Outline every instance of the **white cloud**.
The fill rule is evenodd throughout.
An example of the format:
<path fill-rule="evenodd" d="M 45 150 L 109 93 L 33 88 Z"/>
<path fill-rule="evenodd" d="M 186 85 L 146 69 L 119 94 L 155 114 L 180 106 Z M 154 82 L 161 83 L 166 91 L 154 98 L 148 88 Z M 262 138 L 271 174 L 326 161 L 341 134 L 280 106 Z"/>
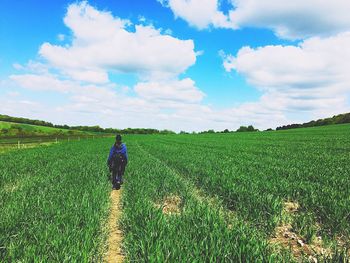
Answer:
<path fill-rule="evenodd" d="M 312 38 L 304 41 L 298 46 L 268 46 L 257 48 L 244 47 L 235 55 L 220 54 L 223 58 L 226 71 L 236 71 L 247 79 L 250 84 L 258 88 L 263 94 L 259 100 L 220 110 L 202 102 L 205 95 L 189 77 L 180 77 L 196 60 L 202 51 L 195 52 L 193 40 L 181 40 L 163 33 L 163 29 L 157 29 L 152 26 L 134 25 L 129 21 L 114 17 L 111 13 L 97 10 L 86 3 L 70 4 L 64 21 L 72 32 L 73 39 L 70 45 L 56 45 L 45 43 L 40 47 L 40 55 L 46 60 L 30 61 L 25 65 L 13 64 L 19 73 L 11 75 L 7 81 L 0 81 L 0 88 L 4 87 L 6 98 L 0 98 L 0 111 L 6 114 L 46 120 L 56 123 L 75 125 L 97 125 L 120 128 L 131 127 L 148 127 L 178 130 L 236 129 L 241 125 L 253 125 L 259 128 L 275 127 L 282 124 L 304 121 L 319 117 L 324 117 L 349 110 L 349 60 L 350 33 L 344 33 L 330 38 Z M 186 1 L 167 1 L 168 6 L 176 9 L 179 17 L 191 20 L 191 23 L 199 28 L 210 26 L 219 27 L 227 27 L 250 26 L 249 21 L 242 18 L 241 23 L 233 16 L 230 21 L 219 9 L 217 1 L 208 1 L 208 6 L 201 1 L 190 0 Z M 20 88 L 34 91 L 63 93 L 68 100 L 54 107 L 45 101 L 31 101 Z M 111 82 L 108 75 L 117 72 L 125 72 L 133 74 L 139 82 L 131 89 Z M 20 96 L 10 96 L 12 91 L 20 92 Z M 238 13 L 240 1 L 235 1 Z M 287 23 L 288 30 L 293 27 Z M 251 1 L 253 9 L 255 1 Z"/>
<path fill-rule="evenodd" d="M 13 65 L 12 65 L 14 69 L 19 70 L 25 69 L 24 68 L 21 64 L 17 63 L 13 63 Z"/>
<path fill-rule="evenodd" d="M 209 27 L 239 29 L 237 28 L 250 27 L 267 28 L 273 30 L 275 34 L 283 38 L 292 39 L 302 39 L 313 36 L 326 36 L 350 30 L 350 16 L 348 15 L 350 8 L 350 2 L 347 0 L 336 0 L 332 1 L 316 0 L 299 0 L 291 1 L 269 0 L 230 0 L 232 7 L 226 16 L 220 9 L 219 0 L 157 0 L 171 9 L 176 17 L 180 17 L 186 21 L 191 25 L 199 29 L 204 29 Z"/>
<path fill-rule="evenodd" d="M 17 75 L 13 75 L 9 76 L 9 79 L 12 80 L 20 87 L 34 91 L 55 91 L 65 93 L 69 92 L 75 89 L 76 85 L 71 81 L 67 80 L 61 80 L 57 79 L 53 76 L 46 75 L 32 74 L 19 74 Z"/>
<path fill-rule="evenodd" d="M 53 91 L 63 93 L 69 96 L 69 101 L 58 107 L 53 107 L 44 103 L 33 102 L 34 104 L 24 103 L 23 96 L 19 98 L 17 106 L 15 100 L 6 99 L 4 103 L 0 100 L 0 110 L 4 113 L 20 116 L 44 119 L 56 123 L 66 123 L 70 125 L 100 125 L 104 127 L 116 127 L 120 128 L 133 127 L 151 127 L 161 129 L 172 129 L 176 131 L 185 130 L 199 130 L 213 129 L 222 130 L 226 128 L 233 129 L 244 123 L 258 125 L 265 127 L 271 123 L 279 124 L 273 116 L 279 117 L 277 111 L 265 109 L 264 114 L 256 112 L 262 108 L 258 105 L 251 106 L 247 105 L 242 105 L 236 108 L 218 111 L 211 107 L 200 103 L 204 95 L 201 91 L 196 88 L 195 84 L 191 79 L 173 80 L 169 83 L 147 82 L 137 84 L 134 88 L 138 96 L 134 97 L 118 92 L 116 86 L 111 84 L 107 85 L 82 84 L 76 81 L 59 79 L 53 75 L 45 75 L 26 74 L 24 75 L 13 75 L 10 79 L 19 87 L 35 91 Z"/>
<path fill-rule="evenodd" d="M 29 60 L 25 65 L 22 65 L 18 63 L 14 63 L 12 67 L 18 71 L 27 72 L 38 74 L 48 74 L 49 72 L 50 67 L 48 65 L 38 61 Z"/>
<path fill-rule="evenodd" d="M 200 29 L 204 29 L 210 26 L 218 27 L 222 27 L 226 28 L 231 26 L 228 20 L 228 17 L 223 14 L 223 12 L 219 11 L 219 5 L 218 0 L 170 0 L 166 1 L 162 0 L 158 0 L 162 5 L 171 8 L 171 9 L 176 17 L 179 17 L 185 20 L 191 25 Z"/>
<path fill-rule="evenodd" d="M 261 129 L 290 123 L 291 119 L 286 117 L 285 103 L 294 106 L 288 102 L 289 97 L 275 96 L 271 93 L 266 94 L 257 102 L 245 103 L 236 107 L 218 110 L 213 107 L 200 103 L 203 93 L 196 89 L 195 85 L 190 79 L 180 80 L 173 80 L 172 86 L 167 87 L 163 90 L 155 91 L 162 87 L 160 83 L 142 83 L 135 86 L 136 97 L 118 91 L 117 87 L 110 84 L 104 85 L 82 84 L 76 81 L 57 79 L 57 76 L 34 76 L 29 74 L 10 78 L 20 87 L 37 91 L 49 90 L 64 93 L 70 99 L 59 106 L 54 107 L 45 102 L 34 101 L 30 104 L 24 102 L 31 101 L 23 95 L 19 98 L 0 98 L 0 111 L 7 114 L 45 120 L 60 124 L 79 125 L 98 125 L 105 127 L 125 128 L 130 127 L 149 127 L 161 129 L 196 131 L 211 129 L 222 130 L 226 128 L 233 130 L 242 125 L 253 125 Z M 329 115 L 329 111 L 324 111 L 325 116 Z M 294 99 L 292 103 L 298 103 Z M 296 110 L 300 114 L 300 109 Z"/>
<path fill-rule="evenodd" d="M 108 82 L 108 71 L 129 72 L 144 75 L 158 75 L 175 76 L 183 72 L 196 62 L 196 53 L 194 50 L 194 44 L 192 40 L 181 40 L 168 35 L 163 35 L 161 31 L 151 26 L 135 25 L 133 31 L 130 21 L 124 20 L 117 17 L 113 17 L 111 13 L 97 10 L 85 2 L 76 4 L 72 4 L 68 8 L 67 14 L 64 19 L 65 23 L 72 31 L 74 39 L 70 46 L 59 46 L 48 43 L 44 43 L 41 47 L 39 53 L 45 59 L 53 66 L 72 78 L 78 80 L 99 83 L 104 83 Z"/>
<path fill-rule="evenodd" d="M 65 40 L 65 35 L 63 34 L 58 34 L 57 37 L 58 40 L 62 42 L 63 41 Z"/>
<path fill-rule="evenodd" d="M 19 87 L 33 91 L 54 91 L 56 92 L 70 95 L 73 100 L 81 102 L 82 101 L 92 103 L 100 103 L 101 105 L 108 104 L 118 99 L 117 92 L 117 86 L 112 83 L 102 85 L 90 84 L 82 84 L 77 81 L 64 79 L 60 79 L 59 76 L 54 75 L 28 74 L 21 74 L 17 75 L 12 75 L 8 78 L 15 83 L 17 87 Z"/>
<path fill-rule="evenodd" d="M 143 16 L 139 15 L 138 19 L 139 21 L 139 22 L 143 23 L 147 21 L 147 19 Z"/>
<path fill-rule="evenodd" d="M 169 29 L 164 30 L 164 34 L 167 35 L 172 35 L 173 34 L 172 30 L 168 28 Z"/>
<path fill-rule="evenodd" d="M 20 93 L 15 91 L 11 91 L 7 92 L 7 95 L 11 97 L 16 97 L 20 96 Z"/>
<path fill-rule="evenodd" d="M 2 114 L 4 114 L 17 117 L 31 117 L 34 119 L 36 115 L 41 113 L 39 112 L 44 112 L 46 108 L 39 105 L 41 104 L 35 101 L 28 100 L 24 100 L 19 98 L 8 98 L 0 97 L 0 109 Z"/>
<path fill-rule="evenodd" d="M 136 85 L 135 88 L 136 93 L 142 98 L 149 100 L 153 100 L 180 101 L 186 103 L 196 103 L 201 101 L 205 94 L 197 88 L 193 80 L 187 78 L 182 80 L 169 80 L 165 82 L 141 82 Z"/>
<path fill-rule="evenodd" d="M 319 36 L 332 34 L 350 30 L 350 16 L 348 15 L 350 8 L 350 1 L 346 0 L 335 0 L 331 1 L 319 0 L 297 0 L 291 1 L 269 0 L 262 1 L 260 0 L 231 0 L 236 9 L 230 11 L 229 17 L 233 27 L 245 27 L 249 26 L 272 29 L 280 37 L 292 39 L 301 39 L 317 35 Z"/>
<path fill-rule="evenodd" d="M 187 122 L 189 126 L 193 124 L 193 119 L 198 120 L 195 112 L 200 112 L 205 108 L 200 103 L 205 94 L 197 88 L 193 80 L 179 77 L 188 67 L 195 63 L 198 54 L 194 49 L 193 40 L 182 40 L 160 33 L 164 30 L 148 26 L 137 25 L 133 27 L 130 22 L 113 16 L 108 12 L 99 11 L 86 3 L 70 4 L 65 19 L 66 25 L 72 30 L 73 42 L 69 45 L 62 46 L 45 43 L 41 46 L 39 53 L 44 59 L 45 63 L 38 61 L 30 61 L 25 65 L 15 65 L 20 73 L 10 75 L 5 83 L 11 83 L 11 87 L 25 89 L 36 92 L 51 92 L 62 93 L 68 100 L 64 103 L 54 107 L 43 102 L 34 109 L 27 111 L 28 105 L 17 110 L 13 99 L 1 104 L 0 110 L 5 113 L 20 115 L 48 120 L 57 123 L 93 125 L 97 124 L 106 127 L 153 127 L 161 129 L 170 128 L 177 130 L 181 129 L 181 121 Z M 124 85 L 119 85 L 111 82 L 108 75 L 116 72 L 126 72 L 137 76 L 140 82 L 134 86 L 132 92 Z"/>
<path fill-rule="evenodd" d="M 265 94 L 260 101 L 267 107 L 286 112 L 291 111 L 308 112 L 318 116 L 329 115 L 349 110 L 348 100 L 350 93 L 350 52 L 348 48 L 350 45 L 350 32 L 327 38 L 312 38 L 304 41 L 298 46 L 266 46 L 255 49 L 248 47 L 243 47 L 236 56 L 229 55 L 225 56 L 223 64 L 227 72 L 234 70 L 245 77 L 250 84 L 258 88 Z"/>

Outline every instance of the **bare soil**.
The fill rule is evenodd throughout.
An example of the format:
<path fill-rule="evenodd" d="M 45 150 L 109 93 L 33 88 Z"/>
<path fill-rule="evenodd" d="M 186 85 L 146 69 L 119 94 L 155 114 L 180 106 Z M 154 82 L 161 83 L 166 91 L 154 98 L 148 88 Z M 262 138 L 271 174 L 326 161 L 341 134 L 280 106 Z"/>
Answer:
<path fill-rule="evenodd" d="M 316 256 L 322 256 L 329 255 L 330 253 L 329 249 L 324 248 L 322 240 L 319 237 L 310 244 L 305 243 L 304 238 L 294 232 L 291 223 L 282 223 L 281 225 L 276 227 L 274 235 L 269 241 L 272 244 L 277 244 L 285 248 L 290 249 L 294 257 L 298 260 L 302 261 L 306 256 L 310 262 L 317 262 Z M 298 212 L 299 207 L 298 203 L 289 201 L 284 203 L 284 208 L 283 212 L 287 216 L 293 220 L 294 214 Z"/>
<path fill-rule="evenodd" d="M 5 184 L 4 188 L 3 188 L 5 192 L 10 193 L 14 192 L 18 190 L 20 186 L 20 182 L 18 179 L 16 182 Z"/>
<path fill-rule="evenodd" d="M 172 215 L 170 214 L 177 215 L 181 213 L 181 211 L 180 206 L 182 201 L 180 197 L 176 195 L 170 195 L 165 197 L 162 204 L 156 204 L 155 206 L 162 209 L 163 214 L 168 215 Z"/>
<path fill-rule="evenodd" d="M 108 250 L 106 254 L 105 261 L 109 263 L 119 263 L 124 261 L 124 256 L 121 248 L 122 240 L 122 232 L 120 229 L 118 224 L 121 213 L 121 206 L 120 202 L 121 194 L 121 190 L 113 190 L 110 195 L 111 205 L 111 209 L 109 218 L 108 223 L 109 227 Z"/>

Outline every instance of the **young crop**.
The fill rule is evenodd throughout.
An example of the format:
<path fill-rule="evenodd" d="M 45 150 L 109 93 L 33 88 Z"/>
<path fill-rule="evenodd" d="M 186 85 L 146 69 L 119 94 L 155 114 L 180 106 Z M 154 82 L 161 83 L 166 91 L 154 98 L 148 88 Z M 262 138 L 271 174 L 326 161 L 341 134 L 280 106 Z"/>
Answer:
<path fill-rule="evenodd" d="M 212 194 L 216 194 L 225 200 L 227 207 L 240 213 L 245 217 L 270 230 L 269 221 L 280 214 L 282 207 L 279 203 L 289 199 L 299 201 L 304 209 L 310 210 L 330 230 L 334 233 L 348 233 L 350 226 L 347 219 L 349 203 L 350 163 L 346 161 L 349 156 L 350 142 L 348 135 L 350 129 L 349 125 L 337 127 L 312 129 L 295 132 L 284 132 L 257 134 L 209 135 L 199 136 L 163 137 L 161 142 L 155 143 L 151 138 L 140 141 L 141 146 L 192 180 L 200 187 Z M 335 229 L 333 222 L 339 222 Z"/>
<path fill-rule="evenodd" d="M 124 242 L 128 260 L 132 262 L 243 262 L 285 260 L 291 259 L 287 253 L 283 254 L 275 253 L 268 245 L 264 235 L 243 221 L 236 219 L 227 220 L 221 207 L 211 202 L 205 197 L 198 196 L 192 185 L 188 184 L 173 170 L 164 163 L 151 155 L 145 150 L 133 144 L 129 147 L 132 158 L 126 179 L 127 181 L 124 189 L 122 226 L 124 231 Z M 176 196 L 176 200 L 181 200 L 175 213 L 168 213 L 167 209 L 170 205 L 166 203 L 170 198 Z"/>
<path fill-rule="evenodd" d="M 276 227 L 282 223 L 283 202 L 292 201 L 300 204 L 299 212 L 293 224 L 294 230 L 302 235 L 307 242 L 311 242 L 317 235 L 336 244 L 339 236 L 344 240 L 348 240 L 350 233 L 349 209 L 350 205 L 350 162 L 348 162 L 350 149 L 349 125 L 334 126 L 267 133 L 189 135 L 141 138 L 138 142 L 141 147 L 189 180 L 209 195 L 219 197 L 226 208 L 236 213 L 239 218 L 252 224 L 267 235 L 273 235 Z"/>
<path fill-rule="evenodd" d="M 12 152 L 0 155 L 0 205 L 1 209 L 0 220 L 0 261 L 9 262 L 87 262 L 99 257 L 98 252 L 101 242 L 100 236 L 101 230 L 101 224 L 107 213 L 110 187 L 107 182 L 105 164 L 107 144 L 103 140 L 98 143 L 91 141 L 71 142 L 48 147 L 43 147 Z"/>
<path fill-rule="evenodd" d="M 309 257 L 300 247 L 305 246 L 321 252 L 311 255 L 327 262 L 349 261 L 350 213 L 350 161 L 350 124 L 324 127 L 263 133 L 206 134 L 202 135 L 129 135 L 124 137 L 129 150 L 129 161 L 123 186 L 121 227 L 123 232 L 123 248 L 127 261 L 136 262 L 291 262 Z M 6 262 L 27 262 L 40 261 L 51 262 L 100 261 L 103 242 L 103 225 L 107 216 L 110 185 L 107 180 L 106 158 L 113 139 L 100 139 L 60 143 L 46 147 L 10 152 L 0 155 L 0 208 L 0 259 Z M 285 246 L 272 242 L 286 236 L 293 237 L 298 248 Z M 313 246 L 315 240 L 324 241 L 319 247 Z M 278 234 L 279 229 L 288 232 Z M 292 212 L 286 210 L 288 203 Z"/>

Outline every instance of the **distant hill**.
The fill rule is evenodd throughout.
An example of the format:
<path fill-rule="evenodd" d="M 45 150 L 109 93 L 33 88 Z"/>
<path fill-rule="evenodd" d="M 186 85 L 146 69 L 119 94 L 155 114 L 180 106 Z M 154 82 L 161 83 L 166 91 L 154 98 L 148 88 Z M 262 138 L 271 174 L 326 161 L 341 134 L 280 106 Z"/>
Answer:
<path fill-rule="evenodd" d="M 95 133 L 75 130 L 61 129 L 52 127 L 33 125 L 32 124 L 18 123 L 0 121 L 0 138 L 23 137 L 45 137 L 54 136 L 59 137 L 78 136 L 95 135 Z"/>
<path fill-rule="evenodd" d="M 101 133 L 114 134 L 118 133 L 125 134 L 170 134 L 175 132 L 168 130 L 160 130 L 148 128 L 132 128 L 120 129 L 108 128 L 104 129 L 99 126 L 77 126 L 59 125 L 55 125 L 49 122 L 44 121 L 40 120 L 34 120 L 26 118 L 8 116 L 8 115 L 0 115 L 0 122 L 7 122 L 21 124 L 26 124 L 39 126 L 44 127 L 49 127 L 59 129 L 65 132 L 71 132 L 80 131 L 92 133 Z"/>
<path fill-rule="evenodd" d="M 297 128 L 301 128 L 312 127 L 330 125 L 339 124 L 350 123 L 350 113 L 346 113 L 344 114 L 340 114 L 329 118 L 321 119 L 314 121 L 315 120 L 301 124 L 293 124 L 277 127 L 276 130 L 284 130 Z"/>

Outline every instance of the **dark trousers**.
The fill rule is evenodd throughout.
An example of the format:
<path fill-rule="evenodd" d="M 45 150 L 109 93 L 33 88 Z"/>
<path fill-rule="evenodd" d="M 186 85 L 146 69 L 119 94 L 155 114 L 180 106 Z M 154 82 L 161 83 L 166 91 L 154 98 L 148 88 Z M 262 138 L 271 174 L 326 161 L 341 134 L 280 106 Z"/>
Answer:
<path fill-rule="evenodd" d="M 114 188 L 118 187 L 118 185 L 119 185 L 123 182 L 122 178 L 124 174 L 126 164 L 122 163 L 116 167 L 111 171 L 112 177 L 112 183 Z"/>

